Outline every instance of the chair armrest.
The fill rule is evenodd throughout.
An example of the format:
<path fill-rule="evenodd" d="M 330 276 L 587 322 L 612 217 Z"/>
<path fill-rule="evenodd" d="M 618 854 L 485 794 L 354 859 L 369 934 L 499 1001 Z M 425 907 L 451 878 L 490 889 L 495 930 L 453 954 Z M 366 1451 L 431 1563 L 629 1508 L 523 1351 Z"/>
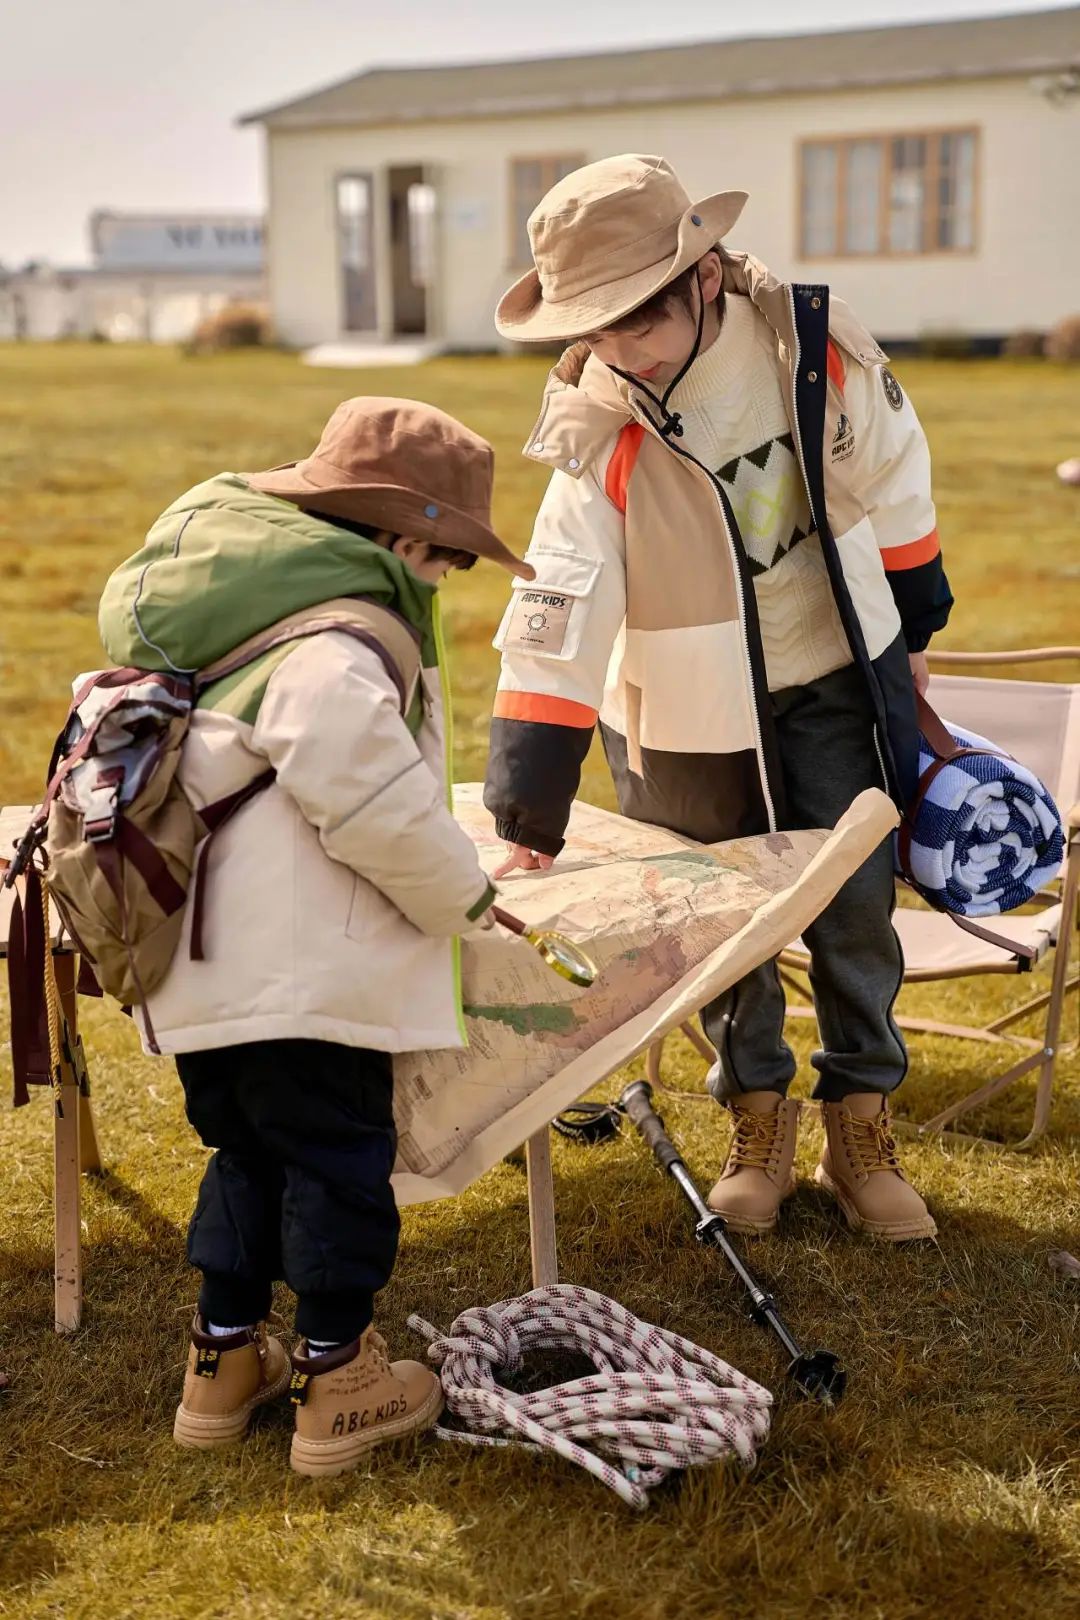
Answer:
<path fill-rule="evenodd" d="M 1071 832 L 1080 831 L 1080 801 L 1078 801 L 1069 811 L 1066 817 L 1066 825 Z"/>

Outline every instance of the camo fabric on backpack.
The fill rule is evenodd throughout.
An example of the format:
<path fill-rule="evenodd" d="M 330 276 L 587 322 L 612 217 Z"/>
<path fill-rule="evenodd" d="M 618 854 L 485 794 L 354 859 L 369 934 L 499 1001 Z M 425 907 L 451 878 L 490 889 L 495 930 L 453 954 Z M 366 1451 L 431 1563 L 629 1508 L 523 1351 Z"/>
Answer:
<path fill-rule="evenodd" d="M 239 809 L 274 781 L 273 769 L 258 770 L 227 797 L 197 809 L 177 776 L 192 711 L 219 690 L 226 705 L 237 702 L 236 679 L 247 677 L 246 698 L 256 696 L 293 643 L 334 630 L 360 641 L 379 657 L 397 689 L 401 713 L 415 729 L 421 721 L 419 639 L 400 617 L 380 604 L 360 598 L 340 598 L 283 618 L 201 672 L 165 673 L 123 667 L 89 675 L 80 684 L 54 751 L 44 800 L 23 842 L 22 861 L 34 846 L 44 844 L 48 889 L 63 922 L 101 989 L 125 1005 L 142 1007 L 151 1049 L 157 1049 L 146 1008 L 147 997 L 164 979 L 180 942 L 189 894 L 192 908 L 190 953 L 201 960 L 204 885 L 214 836 Z"/>

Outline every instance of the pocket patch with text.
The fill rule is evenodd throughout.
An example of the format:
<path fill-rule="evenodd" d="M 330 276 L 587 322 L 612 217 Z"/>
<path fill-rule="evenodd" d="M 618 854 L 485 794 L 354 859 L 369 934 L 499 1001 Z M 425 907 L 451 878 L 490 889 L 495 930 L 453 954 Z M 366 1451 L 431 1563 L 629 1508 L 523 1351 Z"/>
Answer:
<path fill-rule="evenodd" d="M 571 662 L 578 654 L 602 565 L 594 558 L 553 548 L 534 547 L 526 554 L 537 575 L 532 581 L 515 578 L 513 594 L 492 644 L 501 652 Z"/>
<path fill-rule="evenodd" d="M 504 644 L 505 648 L 541 654 L 558 655 L 563 649 L 572 608 L 575 598 L 568 594 L 536 588 L 516 591 Z"/>

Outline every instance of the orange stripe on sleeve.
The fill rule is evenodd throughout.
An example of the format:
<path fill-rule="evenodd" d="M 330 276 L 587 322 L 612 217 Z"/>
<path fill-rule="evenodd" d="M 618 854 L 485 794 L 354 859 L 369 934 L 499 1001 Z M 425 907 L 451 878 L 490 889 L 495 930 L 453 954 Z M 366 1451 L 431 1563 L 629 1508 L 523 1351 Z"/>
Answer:
<path fill-rule="evenodd" d="M 846 377 L 846 373 L 844 364 L 838 348 L 830 338 L 827 347 L 827 367 L 828 375 L 839 390 L 843 393 Z"/>
<path fill-rule="evenodd" d="M 637 459 L 645 433 L 644 427 L 639 423 L 629 423 L 621 430 L 607 470 L 605 485 L 606 496 L 618 510 L 625 515 L 627 503 L 627 485 Z"/>
<path fill-rule="evenodd" d="M 572 700 L 540 694 L 517 691 L 499 690 L 496 695 L 493 711 L 494 718 L 511 719 L 561 725 L 581 729 L 591 728 L 597 721 L 598 711 L 586 705 Z"/>
<path fill-rule="evenodd" d="M 931 561 L 940 551 L 940 546 L 937 528 L 917 540 L 901 545 L 883 549 L 881 554 L 886 572 L 897 572 L 911 569 Z"/>

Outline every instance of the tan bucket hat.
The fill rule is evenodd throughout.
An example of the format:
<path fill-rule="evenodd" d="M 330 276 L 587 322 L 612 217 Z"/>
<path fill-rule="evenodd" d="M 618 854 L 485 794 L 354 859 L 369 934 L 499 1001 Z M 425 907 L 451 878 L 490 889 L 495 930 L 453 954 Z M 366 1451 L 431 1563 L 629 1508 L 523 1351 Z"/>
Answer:
<path fill-rule="evenodd" d="M 325 426 L 316 449 L 307 458 L 260 473 L 242 475 L 252 488 L 287 499 L 300 507 L 421 539 L 444 548 L 457 549 L 493 560 L 515 574 L 532 574 L 495 534 L 490 524 L 494 454 L 489 444 L 451 416 L 425 403 L 395 398 L 357 397 L 340 404 Z"/>
<path fill-rule="evenodd" d="M 499 334 L 522 343 L 574 338 L 598 330 L 630 313 L 697 261 L 732 229 L 748 199 L 745 191 L 727 191 L 693 204 L 669 164 L 659 156 L 624 154 L 588 165 L 563 178 L 547 193 L 527 223 L 535 266 L 504 294 L 495 316 Z"/>

